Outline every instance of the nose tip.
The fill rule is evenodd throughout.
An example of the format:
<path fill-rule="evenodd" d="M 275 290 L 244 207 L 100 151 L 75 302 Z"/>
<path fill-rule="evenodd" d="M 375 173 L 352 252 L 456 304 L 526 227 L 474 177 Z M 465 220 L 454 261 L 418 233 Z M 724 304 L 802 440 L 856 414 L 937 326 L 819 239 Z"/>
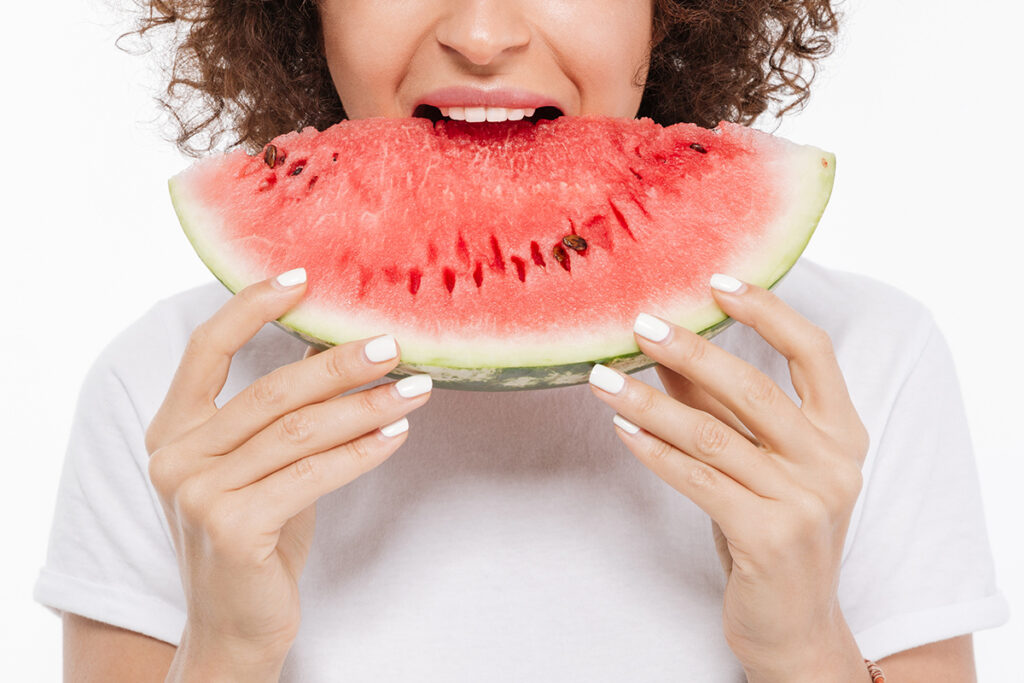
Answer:
<path fill-rule="evenodd" d="M 443 46 L 457 53 L 474 65 L 483 66 L 491 63 L 505 52 L 521 48 L 530 42 L 530 29 L 516 8 L 516 3 L 505 0 L 482 0 L 463 4 L 464 8 L 454 11 L 439 24 L 436 33 L 438 42 Z"/>

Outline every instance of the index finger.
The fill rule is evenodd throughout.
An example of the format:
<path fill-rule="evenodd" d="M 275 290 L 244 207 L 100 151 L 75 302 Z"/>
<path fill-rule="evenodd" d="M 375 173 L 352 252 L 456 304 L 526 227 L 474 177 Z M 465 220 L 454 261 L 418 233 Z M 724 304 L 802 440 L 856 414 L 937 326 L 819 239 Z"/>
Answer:
<path fill-rule="evenodd" d="M 726 313 L 752 328 L 774 348 L 787 359 L 793 388 L 801 399 L 801 409 L 816 426 L 824 428 L 839 421 L 844 425 L 856 413 L 830 337 L 824 329 L 814 324 L 769 290 L 749 283 L 742 283 L 741 287 L 732 293 L 713 289 L 714 296 Z"/>
<path fill-rule="evenodd" d="M 225 384 L 233 355 L 247 343 L 267 323 L 277 319 L 297 304 L 305 291 L 306 275 L 302 267 L 249 286 L 239 291 L 210 318 L 195 328 L 190 337 L 164 400 L 153 421 L 152 429 L 156 428 L 166 442 L 198 426 L 217 412 L 215 400 Z"/>
<path fill-rule="evenodd" d="M 288 413 L 314 403 L 319 403 L 379 378 L 394 368 L 398 364 L 399 349 L 392 335 L 383 335 L 371 339 L 351 342 L 333 347 L 314 356 L 282 366 L 258 379 L 220 408 L 218 412 L 189 434 L 187 441 L 197 440 L 207 455 L 222 455 L 239 447 L 258 432 Z"/>

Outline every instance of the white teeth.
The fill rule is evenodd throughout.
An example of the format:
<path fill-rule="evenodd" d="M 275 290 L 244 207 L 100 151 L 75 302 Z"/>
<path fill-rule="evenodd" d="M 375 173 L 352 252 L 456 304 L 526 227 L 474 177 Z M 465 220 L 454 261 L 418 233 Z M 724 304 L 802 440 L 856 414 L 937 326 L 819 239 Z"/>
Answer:
<path fill-rule="evenodd" d="M 535 108 L 523 109 L 514 109 L 499 107 L 439 107 L 441 115 L 455 120 L 473 122 L 499 122 L 509 120 L 515 121 L 532 116 L 535 112 Z"/>

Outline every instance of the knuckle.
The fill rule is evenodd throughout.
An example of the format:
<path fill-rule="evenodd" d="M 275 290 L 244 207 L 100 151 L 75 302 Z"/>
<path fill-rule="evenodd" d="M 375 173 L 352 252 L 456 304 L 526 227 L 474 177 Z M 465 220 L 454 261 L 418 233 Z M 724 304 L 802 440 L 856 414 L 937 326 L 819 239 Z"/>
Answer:
<path fill-rule="evenodd" d="M 766 559 L 786 556 L 794 546 L 797 534 L 793 526 L 784 521 L 789 518 L 784 518 L 764 527 L 760 536 L 759 541 L 765 552 Z"/>
<path fill-rule="evenodd" d="M 648 457 L 650 461 L 656 463 L 664 461 L 670 457 L 674 452 L 674 448 L 669 444 L 660 439 L 654 438 L 648 449 Z"/>
<path fill-rule="evenodd" d="M 371 469 L 374 465 L 373 451 L 370 447 L 366 439 L 358 439 L 348 443 L 346 446 L 349 460 L 351 461 L 356 471 L 361 474 Z"/>
<path fill-rule="evenodd" d="M 196 326 L 191 333 L 186 345 L 185 356 L 194 356 L 199 354 L 212 343 L 213 338 L 213 334 L 210 321 L 208 320 Z"/>
<path fill-rule="evenodd" d="M 313 433 L 313 424 L 311 419 L 302 411 L 297 411 L 287 414 L 280 419 L 279 424 L 279 431 L 286 442 L 294 444 L 301 444 L 307 441 Z"/>
<path fill-rule="evenodd" d="M 375 388 L 362 391 L 358 394 L 359 408 L 363 414 L 373 416 L 379 415 L 384 411 L 385 405 L 388 399 L 388 395 L 383 391 Z"/>
<path fill-rule="evenodd" d="M 239 541 L 246 537 L 245 528 L 247 516 L 235 500 L 227 497 L 222 497 L 208 506 L 208 513 L 203 519 L 201 524 L 204 534 L 217 552 L 222 555 L 230 555 L 241 549 L 246 544 Z"/>
<path fill-rule="evenodd" d="M 751 369 L 744 372 L 741 382 L 742 394 L 749 404 L 757 404 L 772 403 L 776 395 L 776 388 L 773 381 L 767 376 L 755 369 Z"/>
<path fill-rule="evenodd" d="M 693 365 L 703 362 L 707 353 L 707 343 L 705 339 L 697 335 L 685 335 L 685 341 L 681 342 L 681 352 L 686 363 Z"/>
<path fill-rule="evenodd" d="M 158 418 L 154 418 L 146 430 L 144 438 L 144 442 L 146 450 L 151 456 L 159 450 L 164 440 L 161 430 L 158 424 Z"/>
<path fill-rule="evenodd" d="M 813 325 L 806 341 L 808 351 L 812 354 L 816 355 L 829 357 L 834 356 L 835 350 L 830 336 L 823 328 Z"/>
<path fill-rule="evenodd" d="M 859 459 L 862 459 L 867 453 L 870 448 L 871 440 L 870 434 L 867 428 L 858 419 L 856 442 L 858 450 L 857 453 Z M 860 471 L 858 467 L 858 472 Z"/>
<path fill-rule="evenodd" d="M 838 499 L 843 501 L 848 504 L 852 504 L 858 498 L 863 487 L 863 474 L 859 466 L 851 465 L 845 465 L 834 469 L 836 486 L 839 492 Z"/>
<path fill-rule="evenodd" d="M 232 302 L 245 308 L 257 307 L 262 297 L 262 288 L 258 285 L 261 283 L 255 283 L 244 288 L 234 295 Z"/>
<path fill-rule="evenodd" d="M 715 487 L 716 481 L 716 472 L 710 467 L 701 463 L 696 463 L 694 467 L 689 471 L 688 478 L 689 482 L 694 488 L 707 490 Z"/>
<path fill-rule="evenodd" d="M 786 527 L 794 538 L 790 539 L 790 543 L 794 542 L 796 538 L 804 539 L 817 537 L 821 530 L 829 526 L 832 514 L 825 502 L 821 497 L 809 492 L 797 497 L 793 502 L 793 514 L 789 516 L 790 522 Z"/>
<path fill-rule="evenodd" d="M 206 484 L 199 476 L 192 476 L 181 481 L 175 490 L 173 495 L 174 507 L 180 519 L 191 525 L 201 525 L 206 517 L 211 506 L 211 496 Z"/>
<path fill-rule="evenodd" d="M 164 494 L 173 488 L 173 483 L 176 478 L 177 468 L 174 455 L 167 447 L 155 450 L 150 457 L 148 465 L 148 476 L 154 488 L 159 493 Z"/>
<path fill-rule="evenodd" d="M 314 457 L 308 456 L 295 461 L 290 467 L 290 473 L 294 480 L 301 483 L 315 481 L 319 476 L 319 467 Z"/>
<path fill-rule="evenodd" d="M 814 525 L 829 518 L 829 513 L 823 500 L 820 496 L 810 492 L 797 496 L 795 502 L 795 506 L 799 513 L 799 518 L 805 522 Z"/>
<path fill-rule="evenodd" d="M 331 351 L 323 354 L 324 371 L 327 376 L 334 379 L 346 379 L 350 374 L 345 363 L 345 355 L 340 351 L 335 351 Z"/>
<path fill-rule="evenodd" d="M 712 418 L 702 420 L 698 423 L 696 431 L 696 446 L 699 455 L 708 456 L 716 456 L 725 451 L 729 443 L 729 437 L 723 424 Z"/>
<path fill-rule="evenodd" d="M 275 371 L 260 378 L 251 385 L 251 396 L 252 402 L 257 409 L 265 409 L 274 407 L 280 404 L 286 393 L 284 380 L 279 372 Z"/>
<path fill-rule="evenodd" d="M 653 391 L 645 386 L 637 389 L 634 400 L 634 409 L 638 416 L 646 416 L 655 413 L 658 402 L 657 397 Z"/>

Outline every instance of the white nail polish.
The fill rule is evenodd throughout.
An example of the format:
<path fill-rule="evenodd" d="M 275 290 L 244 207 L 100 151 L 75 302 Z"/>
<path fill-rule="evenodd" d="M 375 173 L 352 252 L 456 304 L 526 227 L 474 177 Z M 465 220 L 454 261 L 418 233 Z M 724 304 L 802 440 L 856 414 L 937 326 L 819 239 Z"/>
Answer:
<path fill-rule="evenodd" d="M 410 398 L 424 394 L 431 390 L 432 386 L 432 380 L 430 374 L 420 374 L 404 378 L 395 383 L 395 388 L 401 397 Z"/>
<path fill-rule="evenodd" d="M 659 319 L 653 316 L 644 313 L 640 313 L 635 320 L 633 330 L 638 334 L 653 342 L 660 342 L 666 339 L 670 332 L 669 326 Z"/>
<path fill-rule="evenodd" d="M 613 417 L 613 423 L 625 431 L 630 434 L 635 434 L 639 432 L 639 427 L 616 413 Z"/>
<path fill-rule="evenodd" d="M 589 376 L 589 382 L 600 389 L 612 394 L 616 394 L 621 391 L 625 383 L 625 379 L 622 375 L 606 366 L 597 363 L 593 368 Z"/>
<path fill-rule="evenodd" d="M 735 293 L 744 285 L 741 281 L 725 274 L 715 273 L 710 280 L 710 286 L 717 290 L 729 293 Z"/>
<path fill-rule="evenodd" d="M 277 276 L 275 279 L 278 285 L 285 288 L 295 286 L 306 282 L 307 277 L 305 268 L 297 268 L 283 273 Z"/>
<path fill-rule="evenodd" d="M 380 432 L 387 437 L 393 437 L 405 432 L 408 430 L 409 426 L 408 420 L 404 417 L 388 425 L 386 425 L 380 428 Z"/>
<path fill-rule="evenodd" d="M 368 360 L 375 363 L 386 361 L 397 357 L 397 347 L 394 338 L 390 335 L 385 335 L 374 339 L 367 343 L 364 347 L 364 352 Z"/>

